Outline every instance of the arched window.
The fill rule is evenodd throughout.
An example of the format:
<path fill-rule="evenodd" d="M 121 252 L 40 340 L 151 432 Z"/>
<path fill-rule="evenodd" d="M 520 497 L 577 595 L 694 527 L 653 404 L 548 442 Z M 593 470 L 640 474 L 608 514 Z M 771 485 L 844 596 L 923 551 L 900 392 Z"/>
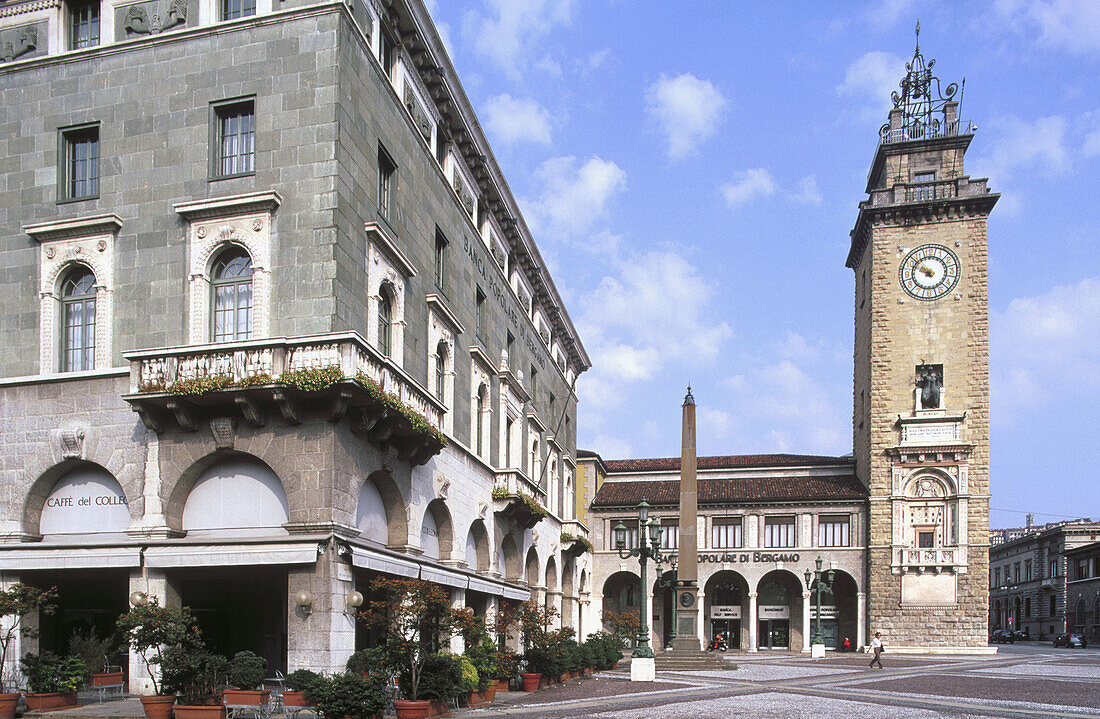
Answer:
<path fill-rule="evenodd" d="M 475 419 L 475 449 L 476 453 L 479 457 L 483 457 L 484 453 L 484 415 L 487 402 L 487 388 L 483 383 L 478 390 L 475 410 L 476 414 Z"/>
<path fill-rule="evenodd" d="M 214 314 L 213 319 L 213 342 L 225 342 L 248 339 L 252 336 L 252 263 L 248 254 L 242 249 L 234 248 L 222 253 L 214 263 L 211 274 L 212 280 Z"/>
<path fill-rule="evenodd" d="M 435 392 L 436 396 L 441 402 L 445 397 L 446 365 L 447 355 L 447 346 L 445 342 L 440 342 L 437 347 L 435 362 Z"/>
<path fill-rule="evenodd" d="M 389 356 L 391 352 L 391 343 L 392 313 L 393 307 L 390 292 L 384 287 L 380 293 L 380 297 L 378 305 L 378 315 L 377 319 L 378 325 L 378 348 L 381 354 L 385 356 Z"/>
<path fill-rule="evenodd" d="M 96 309 L 95 276 L 87 267 L 77 266 L 70 271 L 61 285 L 61 315 L 62 339 L 61 343 L 62 371 L 94 370 Z"/>

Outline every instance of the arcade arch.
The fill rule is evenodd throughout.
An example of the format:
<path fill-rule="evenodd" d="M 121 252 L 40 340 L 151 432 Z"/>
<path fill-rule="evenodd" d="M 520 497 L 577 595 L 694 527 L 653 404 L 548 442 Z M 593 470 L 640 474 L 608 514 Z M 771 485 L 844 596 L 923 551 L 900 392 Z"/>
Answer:
<path fill-rule="evenodd" d="M 745 577 L 734 570 L 721 570 L 711 575 L 704 584 L 703 611 L 704 637 L 708 644 L 715 638 L 717 634 L 722 633 L 729 648 L 735 650 L 749 647 L 749 612 L 748 602 L 749 586 Z"/>
<path fill-rule="evenodd" d="M 487 572 L 490 568 L 489 545 L 488 534 L 483 520 L 477 519 L 472 523 L 468 532 L 466 541 L 465 558 L 468 566 L 472 569 L 479 572 Z"/>
<path fill-rule="evenodd" d="M 360 488 L 356 512 L 356 525 L 364 538 L 373 540 L 388 546 L 402 547 L 408 544 L 408 520 L 405 509 L 405 503 L 400 491 L 393 479 L 387 472 L 377 471 L 367 477 Z"/>
<path fill-rule="evenodd" d="M 422 520 L 420 532 L 420 543 L 424 556 L 438 560 L 447 560 L 451 559 L 453 547 L 453 527 L 449 511 L 442 499 L 437 498 L 428 504 Z"/>

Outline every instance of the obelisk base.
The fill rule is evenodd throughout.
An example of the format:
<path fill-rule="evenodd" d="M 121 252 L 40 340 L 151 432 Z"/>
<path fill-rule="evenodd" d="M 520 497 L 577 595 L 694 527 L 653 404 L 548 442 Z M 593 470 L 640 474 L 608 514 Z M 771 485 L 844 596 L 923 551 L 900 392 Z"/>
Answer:
<path fill-rule="evenodd" d="M 825 658 L 825 645 L 820 643 L 816 643 L 811 646 L 811 658 Z"/>
<path fill-rule="evenodd" d="M 655 659 L 652 657 L 633 657 L 630 662 L 631 678 L 631 682 L 640 681 L 651 682 L 655 680 Z"/>
<path fill-rule="evenodd" d="M 672 643 L 673 650 L 696 652 L 701 649 L 698 634 L 698 611 L 693 609 L 689 610 L 679 609 L 677 613 L 677 619 L 676 636 Z"/>

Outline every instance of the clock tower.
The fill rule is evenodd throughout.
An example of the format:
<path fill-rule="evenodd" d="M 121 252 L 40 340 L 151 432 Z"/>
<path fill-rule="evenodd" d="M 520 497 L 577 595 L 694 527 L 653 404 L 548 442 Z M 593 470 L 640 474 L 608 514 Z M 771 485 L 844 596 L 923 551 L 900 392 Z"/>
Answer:
<path fill-rule="evenodd" d="M 855 274 L 854 455 L 857 475 L 869 491 L 867 620 L 869 634 L 880 631 L 891 652 L 977 650 L 987 648 L 988 584 L 989 431 L 987 217 L 1000 196 L 989 191 L 985 179 L 972 179 L 965 173 L 964 158 L 976 128 L 960 120 L 956 83 L 942 89 L 918 45 L 879 139 L 867 186 L 868 198 L 860 204 L 846 264 Z"/>

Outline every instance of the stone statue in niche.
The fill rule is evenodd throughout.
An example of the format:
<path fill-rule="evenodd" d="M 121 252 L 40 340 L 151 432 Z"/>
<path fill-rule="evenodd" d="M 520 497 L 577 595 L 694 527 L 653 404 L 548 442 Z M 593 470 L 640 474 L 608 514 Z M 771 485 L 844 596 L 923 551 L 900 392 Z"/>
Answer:
<path fill-rule="evenodd" d="M 921 389 L 921 409 L 939 409 L 941 405 L 941 399 L 943 382 L 942 369 L 935 365 L 919 365 L 917 369 L 916 386 Z"/>
<path fill-rule="evenodd" d="M 168 12 L 163 21 L 158 13 L 153 14 L 152 21 L 143 5 L 132 5 L 127 11 L 123 19 L 123 27 L 128 33 L 143 34 L 157 34 L 178 25 L 186 23 L 187 11 L 187 5 L 186 0 L 173 0 L 168 6 Z"/>

